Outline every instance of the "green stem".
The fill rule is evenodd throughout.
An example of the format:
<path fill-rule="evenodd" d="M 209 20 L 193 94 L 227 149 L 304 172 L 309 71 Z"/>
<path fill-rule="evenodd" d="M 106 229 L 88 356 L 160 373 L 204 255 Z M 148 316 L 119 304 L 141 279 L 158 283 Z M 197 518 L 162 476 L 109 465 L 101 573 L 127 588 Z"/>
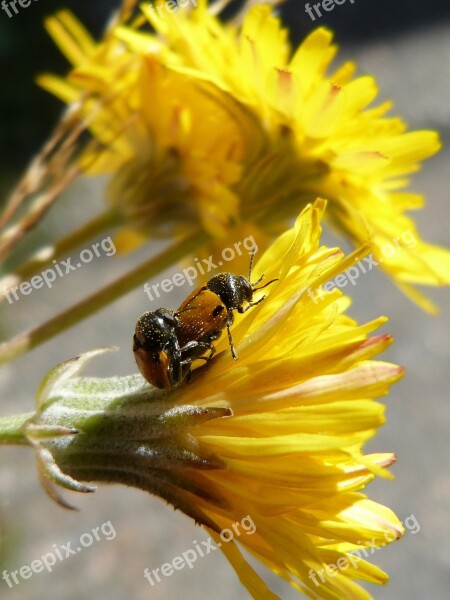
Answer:
<path fill-rule="evenodd" d="M 34 416 L 33 412 L 23 414 L 6 417 L 0 417 L 0 445 L 31 445 L 25 434 L 25 429 L 30 419 Z"/>
<path fill-rule="evenodd" d="M 209 239 L 207 234 L 197 230 L 196 232 L 176 242 L 157 256 L 146 261 L 128 273 L 40 325 L 19 335 L 0 345 L 0 365 L 9 362 L 23 355 L 29 351 L 62 332 L 111 303 L 158 273 L 176 263 L 193 252 Z"/>
<path fill-rule="evenodd" d="M 28 280 L 39 271 L 52 266 L 52 261 L 67 257 L 72 251 L 91 240 L 107 229 L 111 229 L 120 223 L 120 218 L 118 212 L 111 210 L 107 210 L 65 237 L 58 241 L 52 246 L 51 253 L 46 254 L 44 259 L 39 258 L 39 251 L 34 254 L 31 258 L 16 269 L 14 274 L 21 281 Z"/>

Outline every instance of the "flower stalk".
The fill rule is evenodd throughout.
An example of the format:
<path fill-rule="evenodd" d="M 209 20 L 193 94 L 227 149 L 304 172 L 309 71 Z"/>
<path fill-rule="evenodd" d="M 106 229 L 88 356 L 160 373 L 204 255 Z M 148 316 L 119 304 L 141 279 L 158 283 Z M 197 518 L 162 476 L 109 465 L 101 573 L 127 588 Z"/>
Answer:
<path fill-rule="evenodd" d="M 62 258 L 65 258 L 76 249 L 86 244 L 91 240 L 106 231 L 116 227 L 120 224 L 120 216 L 114 209 L 108 209 L 66 236 L 62 238 L 53 244 L 37 250 L 30 258 L 15 269 L 14 273 L 7 276 L 8 279 L 13 278 L 16 285 L 22 281 L 29 279 L 40 271 L 53 266 L 52 260 L 58 261 Z"/>
<path fill-rule="evenodd" d="M 129 272 L 45 322 L 34 328 L 23 333 L 0 345 L 0 365 L 12 361 L 48 340 L 59 334 L 118 299 L 128 292 L 168 267 L 177 263 L 184 257 L 188 256 L 207 242 L 208 234 L 199 231 L 195 232 L 178 240 L 161 253 L 144 262 Z"/>
<path fill-rule="evenodd" d="M 26 435 L 26 427 L 34 416 L 33 412 L 26 413 L 12 416 L 0 417 L 0 445 L 31 445 Z"/>

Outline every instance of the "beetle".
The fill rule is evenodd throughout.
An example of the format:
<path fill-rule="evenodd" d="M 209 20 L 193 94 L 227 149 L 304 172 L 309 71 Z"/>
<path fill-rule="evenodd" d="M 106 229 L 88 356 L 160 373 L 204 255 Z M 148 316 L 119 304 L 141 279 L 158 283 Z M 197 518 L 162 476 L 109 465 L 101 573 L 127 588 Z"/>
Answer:
<path fill-rule="evenodd" d="M 230 348 L 233 359 L 238 360 L 234 347 L 230 328 L 233 323 L 235 310 L 242 314 L 265 299 L 265 295 L 253 303 L 253 294 L 278 280 L 273 279 L 261 287 L 257 287 L 263 279 L 263 274 L 255 283 L 251 283 L 252 269 L 255 251 L 253 251 L 250 258 L 249 273 L 248 277 L 227 272 L 221 273 L 209 279 L 207 283 L 199 287 L 190 294 L 175 312 L 178 322 L 175 328 L 177 338 L 182 346 L 195 341 L 202 345 L 207 345 L 211 351 L 209 361 L 215 352 L 215 348 L 212 342 L 220 337 L 222 331 L 226 326 Z M 192 348 L 196 353 L 198 348 L 193 344 Z"/>
<path fill-rule="evenodd" d="M 161 389 L 171 389 L 185 379 L 190 377 L 192 364 L 196 360 L 210 361 L 217 350 L 212 342 L 219 338 L 226 326 L 232 358 L 237 360 L 230 329 L 234 319 L 234 310 L 243 313 L 264 300 L 266 295 L 253 302 L 254 293 L 266 287 L 278 279 L 273 279 L 261 287 L 257 287 L 264 278 L 264 274 L 255 283 L 251 283 L 252 268 L 255 251 L 250 257 L 249 278 L 225 272 L 212 277 L 206 284 L 200 286 L 187 297 L 175 312 L 162 307 L 152 312 L 146 312 L 138 319 L 133 340 L 133 350 L 137 364 L 142 375 L 151 384 Z"/>
<path fill-rule="evenodd" d="M 171 389 L 183 380 L 190 372 L 192 361 L 198 359 L 209 360 L 212 356 L 206 357 L 202 356 L 210 348 L 210 344 L 194 341 L 189 341 L 181 347 L 176 334 L 176 328 L 179 324 L 177 317 L 173 312 L 164 308 L 151 312 L 147 312 L 140 316 L 137 322 L 133 342 L 133 350 L 137 364 L 142 375 L 151 384 L 161 389 Z"/>
<path fill-rule="evenodd" d="M 175 330 L 176 319 L 173 313 L 163 308 L 161 308 L 153 312 L 147 312 L 140 316 L 137 322 L 133 342 L 133 350 L 137 364 L 144 378 L 150 383 L 161 389 L 171 389 L 182 377 L 181 353 Z"/>

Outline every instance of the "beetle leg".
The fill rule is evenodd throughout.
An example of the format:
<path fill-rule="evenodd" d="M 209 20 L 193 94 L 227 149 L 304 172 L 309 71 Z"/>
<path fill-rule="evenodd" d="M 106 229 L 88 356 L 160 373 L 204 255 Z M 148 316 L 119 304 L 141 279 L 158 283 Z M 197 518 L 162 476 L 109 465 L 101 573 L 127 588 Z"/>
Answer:
<path fill-rule="evenodd" d="M 201 342 L 191 341 L 186 344 L 182 349 L 182 357 L 184 352 L 186 354 L 186 358 L 182 360 L 182 364 L 187 364 L 196 360 L 205 360 L 205 362 L 209 362 L 212 358 L 216 352 L 215 346 L 210 342 Z M 207 357 L 201 355 L 197 356 L 192 354 L 192 349 L 201 349 L 201 354 L 204 354 L 207 350 L 211 350 L 209 356 Z"/>
<path fill-rule="evenodd" d="M 179 357 L 173 359 L 169 368 L 168 376 L 172 386 L 174 386 L 181 382 L 184 377 L 182 370 L 182 364 Z"/>
<path fill-rule="evenodd" d="M 265 295 L 263 296 L 255 302 L 249 302 L 245 307 L 241 306 L 240 305 L 237 309 L 240 314 L 241 312 L 241 314 L 246 312 L 251 308 L 257 305 L 263 301 L 266 297 Z"/>
<path fill-rule="evenodd" d="M 183 380 L 184 376 L 182 369 L 181 357 L 182 359 L 180 348 L 177 340 L 172 340 L 167 345 L 165 349 L 171 358 L 168 369 L 168 374 L 169 380 L 173 387 L 179 383 Z"/>
<path fill-rule="evenodd" d="M 207 358 L 208 363 L 212 358 L 216 352 L 216 350 L 215 346 L 211 343 L 210 346 L 210 353 L 208 357 Z"/>
<path fill-rule="evenodd" d="M 252 288 L 256 286 L 264 279 L 265 275 L 266 274 L 262 274 L 258 280 L 256 282 L 252 283 L 251 284 Z"/>
<path fill-rule="evenodd" d="M 266 295 L 263 295 L 262 297 L 255 302 L 250 302 L 247 309 L 248 311 L 248 308 L 255 306 L 262 302 L 266 297 Z"/>
<path fill-rule="evenodd" d="M 230 327 L 231 323 L 229 320 L 227 323 L 227 327 L 228 339 L 232 356 L 234 360 L 238 360 L 238 358 L 235 351 L 232 338 Z"/>
<path fill-rule="evenodd" d="M 211 342 L 200 342 L 193 340 L 184 345 L 181 349 L 181 358 L 182 364 L 187 364 L 195 360 L 200 359 L 208 360 L 216 350 Z M 214 349 L 214 352 L 207 358 L 202 356 L 207 350 L 211 350 Z"/>
<path fill-rule="evenodd" d="M 194 340 L 187 343 L 181 350 L 181 360 L 180 365 L 183 370 L 184 367 L 182 378 L 186 378 L 187 383 L 191 382 L 192 370 L 191 365 L 194 360 L 204 360 L 206 364 L 211 360 L 216 351 L 215 346 L 210 342 L 198 342 Z M 210 350 L 209 356 L 197 356 L 192 352 L 196 350 L 202 354 L 209 350 Z"/>

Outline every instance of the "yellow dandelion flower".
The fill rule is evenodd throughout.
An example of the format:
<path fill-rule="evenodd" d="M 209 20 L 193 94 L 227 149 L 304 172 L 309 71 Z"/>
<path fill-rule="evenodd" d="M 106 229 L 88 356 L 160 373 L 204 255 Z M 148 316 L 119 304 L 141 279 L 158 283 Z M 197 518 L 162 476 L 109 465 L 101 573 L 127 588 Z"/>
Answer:
<path fill-rule="evenodd" d="M 350 302 L 338 289 L 328 292 L 322 286 L 362 257 L 365 251 L 345 257 L 339 249 L 320 246 L 320 222 L 326 203 L 319 201 L 306 207 L 294 225 L 273 243 L 256 265 L 256 274 L 279 279 L 267 289 L 267 298 L 240 317 L 231 330 L 239 360 L 233 361 L 226 337 L 217 343 L 218 355 L 206 366 L 195 370 L 191 380 L 169 392 L 153 389 L 138 375 L 114 379 L 70 378 L 93 353 L 59 366 L 41 384 L 37 414 L 26 421 L 25 434 L 38 451 L 40 470 L 53 481 L 79 491 L 93 491 L 76 480 L 124 483 L 155 493 L 208 528 L 254 598 L 277 598 L 246 562 L 238 547 L 243 548 L 294 587 L 314 599 L 371 598 L 354 580 L 385 583 L 388 575 L 362 558 L 361 549 L 384 545 L 401 537 L 404 529 L 395 515 L 387 508 L 368 499 L 361 491 L 375 476 L 390 477 L 387 468 L 396 458 L 389 453 L 363 455 L 362 447 L 384 422 L 384 407 L 372 398 L 386 394 L 390 385 L 402 375 L 401 367 L 372 359 L 392 341 L 388 335 L 368 336 L 386 320 L 382 317 L 361 326 L 344 313 Z M 237 522 L 246 526 L 232 542 L 228 533 Z M 46 490 L 58 497 L 49 483 Z"/>
<path fill-rule="evenodd" d="M 407 132 L 403 120 L 385 116 L 391 107 L 389 102 L 368 108 L 377 96 L 377 84 L 372 76 L 352 78 L 357 65 L 349 61 L 332 74 L 326 74 L 338 48 L 332 44 L 332 34 L 324 28 L 316 29 L 293 53 L 288 42 L 288 34 L 268 6 L 258 6 L 251 10 L 240 29 L 222 26 L 206 9 L 206 0 L 200 3 L 203 9 L 184 15 L 170 15 L 163 21 L 144 6 L 144 12 L 155 29 L 173 52 L 171 66 L 211 81 L 259 114 L 264 125 L 281 145 L 283 137 L 293 137 L 287 142 L 296 155 L 295 180 L 290 186 L 296 193 L 296 202 L 285 198 L 282 209 L 272 205 L 289 190 L 289 178 L 285 179 L 285 189 L 277 177 L 279 165 L 270 169 L 276 173 L 264 174 L 264 185 L 253 185 L 250 193 L 240 193 L 242 218 L 249 218 L 263 210 L 286 212 L 296 206 L 299 198 L 309 201 L 317 195 L 329 199 L 330 220 L 357 246 L 365 241 L 372 242 L 375 256 L 384 270 L 395 279 L 400 288 L 427 310 L 433 311 L 433 305 L 409 284 L 444 285 L 450 283 L 450 252 L 422 241 L 411 218 L 404 212 L 420 208 L 425 200 L 419 195 L 405 191 L 409 175 L 419 169 L 422 160 L 434 154 L 441 147 L 437 134 L 432 131 Z M 249 190 L 242 181 L 243 192 Z M 135 44 L 136 52 L 143 49 Z"/>
<path fill-rule="evenodd" d="M 300 207 L 320 196 L 329 199 L 329 220 L 357 246 L 369 240 L 377 261 L 404 292 L 430 312 L 435 307 L 410 284 L 442 285 L 450 283 L 450 253 L 421 240 L 412 219 L 404 212 L 422 207 L 423 197 L 407 191 L 408 176 L 420 167 L 420 162 L 436 152 L 440 145 L 437 134 L 431 131 L 408 132 L 403 120 L 386 116 L 391 103 L 370 107 L 378 92 L 373 76 L 353 77 L 356 64 L 348 62 L 331 74 L 326 73 L 336 52 L 330 31 L 319 27 L 293 52 L 288 41 L 288 34 L 267 4 L 250 9 L 241 26 L 221 23 L 215 15 L 219 7 L 200 0 L 195 10 L 164 11 L 163 18 L 146 2 L 140 8 L 156 33 L 145 32 L 142 18 L 110 27 L 104 40 L 96 44 L 76 20 L 65 11 L 47 21 L 48 29 L 74 66 L 66 81 L 47 75 L 40 78 L 40 84 L 70 103 L 83 98 L 93 133 L 108 145 L 90 172 L 115 172 L 110 188 L 110 199 L 131 221 L 132 228 L 121 237 L 123 247 L 131 247 L 150 231 L 174 221 L 186 226 L 189 216 L 199 219 L 210 235 L 223 237 L 231 226 L 258 228 L 262 235 L 279 231 Z"/>
<path fill-rule="evenodd" d="M 226 102 L 219 90 L 162 66 L 155 56 L 160 56 L 161 44 L 155 42 L 145 55 L 132 52 L 114 35 L 117 29 L 108 30 L 103 41 L 97 44 L 69 12 L 63 11 L 46 21 L 46 26 L 74 67 L 66 81 L 47 74 L 39 77 L 40 85 L 56 94 L 63 101 L 80 105 L 94 137 L 102 143 L 102 148 L 84 153 L 81 160 L 85 172 L 91 175 L 114 173 L 107 193 L 111 203 L 120 212 L 124 222 L 132 226 L 121 233 L 118 242 L 121 250 L 130 249 L 151 234 L 173 234 L 173 226 L 179 225 L 184 232 L 189 222 L 195 224 L 200 216 L 204 228 L 212 235 L 223 235 L 238 210 L 238 199 L 232 188 L 240 178 L 244 156 L 249 153 L 244 138 L 258 139 L 258 123 L 244 118 L 245 111 L 236 103 Z M 86 43 L 76 45 L 80 36 Z"/>
<path fill-rule="evenodd" d="M 254 535 L 239 540 L 246 549 L 296 588 L 319 598 L 370 597 L 352 582 L 353 576 L 381 584 L 387 577 L 378 569 L 368 564 L 337 576 L 314 581 L 313 575 L 359 547 L 363 540 L 374 539 L 375 546 L 400 537 L 402 529 L 397 519 L 389 510 L 374 503 L 357 492 L 377 474 L 385 475 L 384 467 L 393 461 L 392 455 L 362 456 L 361 447 L 383 422 L 383 407 L 369 398 L 387 392 L 388 385 L 400 377 L 401 369 L 397 366 L 369 360 L 389 344 L 390 336 L 381 335 L 368 339 L 366 335 L 383 323 L 383 318 L 361 327 L 342 313 L 349 301 L 338 292 L 308 293 L 320 289 L 323 282 L 333 278 L 355 260 L 355 255 L 345 258 L 339 250 L 319 247 L 320 227 L 324 204 L 319 202 L 306 208 L 293 229 L 281 236 L 267 251 L 257 265 L 255 276 L 280 277 L 280 283 L 268 294 L 268 298 L 241 319 L 232 332 L 239 360 L 233 365 L 226 335 L 216 347 L 224 352 L 193 385 L 182 388 L 176 393 L 185 403 L 232 410 L 232 417 L 211 420 L 199 427 L 195 434 L 202 447 L 224 461 L 228 468 L 202 472 L 196 483 L 225 496 L 227 508 L 217 510 L 201 500 L 197 504 L 223 530 L 239 519 L 242 510 L 250 515 L 257 527 Z M 243 559 L 224 544 L 224 552 L 236 567 Z M 243 581 L 255 598 L 264 597 L 249 577 Z M 317 582 L 326 588 L 319 591 Z"/>

